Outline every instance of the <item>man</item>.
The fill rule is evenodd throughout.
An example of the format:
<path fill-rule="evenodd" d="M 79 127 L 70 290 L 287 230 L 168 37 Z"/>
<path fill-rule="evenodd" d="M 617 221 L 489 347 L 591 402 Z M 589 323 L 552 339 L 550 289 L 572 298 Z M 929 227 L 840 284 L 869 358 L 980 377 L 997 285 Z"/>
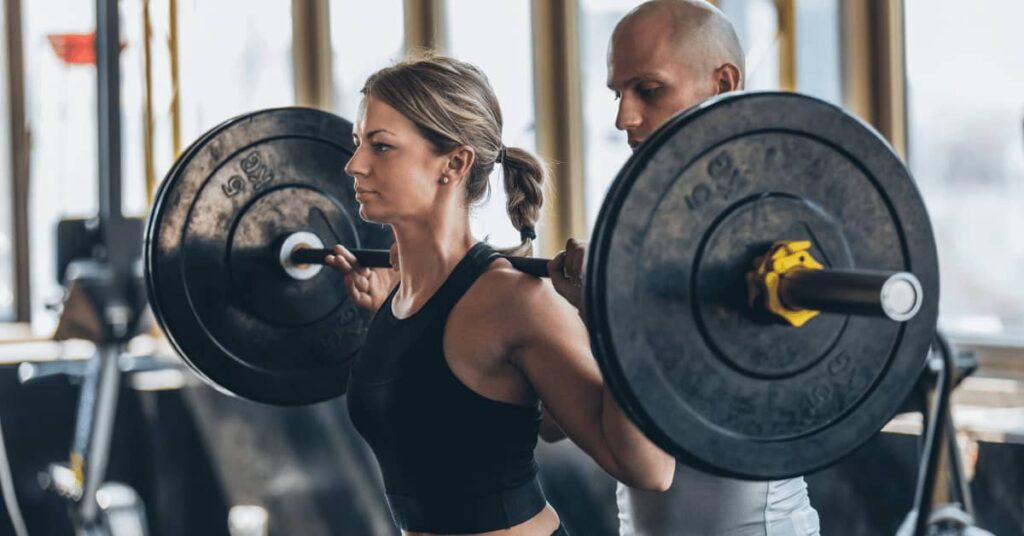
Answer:
<path fill-rule="evenodd" d="M 616 27 L 611 38 L 608 56 L 608 85 L 619 101 L 616 127 L 626 133 L 629 145 L 634 149 L 662 124 L 676 114 L 718 94 L 742 89 L 744 68 L 743 53 L 732 24 L 713 6 L 700 0 L 652 0 L 641 5 L 626 15 Z M 766 482 L 744 481 L 710 475 L 678 462 L 673 486 L 665 493 L 641 491 L 618 484 L 617 499 L 621 535 L 736 535 L 792 536 L 816 535 L 820 532 L 817 512 L 810 506 L 803 478 Z M 555 288 L 572 303 L 579 305 L 585 244 L 570 239 L 565 251 L 552 260 L 549 268 Z M 546 423 L 541 434 L 547 440 L 557 438 L 557 430 L 553 423 Z"/>

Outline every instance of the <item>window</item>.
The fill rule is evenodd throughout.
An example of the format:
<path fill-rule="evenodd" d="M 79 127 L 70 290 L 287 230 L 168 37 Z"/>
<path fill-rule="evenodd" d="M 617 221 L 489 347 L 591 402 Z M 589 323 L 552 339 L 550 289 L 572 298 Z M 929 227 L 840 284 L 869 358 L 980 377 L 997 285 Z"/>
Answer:
<path fill-rule="evenodd" d="M 580 71 L 584 140 L 584 202 L 588 229 L 592 229 L 608 187 L 631 153 L 624 134 L 616 129 L 614 124 L 618 106 L 612 93 L 607 87 L 607 48 L 614 27 L 627 12 L 642 2 L 635 0 L 581 0 L 579 6 L 580 56 Z"/>
<path fill-rule="evenodd" d="M 367 77 L 375 71 L 392 63 L 402 56 L 404 44 L 403 0 L 379 0 L 371 3 L 357 0 L 335 0 L 330 4 L 332 63 L 334 94 L 333 99 L 334 112 L 351 121 L 355 121 L 361 96 L 360 92 Z"/>
<path fill-rule="evenodd" d="M 487 76 L 500 103 L 504 122 L 503 141 L 506 145 L 536 151 L 531 22 L 530 2 L 522 0 L 492 0 L 485 2 L 474 0 L 449 0 L 445 3 L 447 51 L 450 55 L 480 67 Z M 491 194 L 487 202 L 473 211 L 471 224 L 477 237 L 487 237 L 488 241 L 497 246 L 507 246 L 520 243 L 519 234 L 511 224 L 505 208 L 506 197 L 500 171 L 496 171 L 491 178 Z"/>
<path fill-rule="evenodd" d="M 0 268 L 0 322 L 15 320 L 14 289 L 15 281 L 14 277 L 15 261 L 13 227 L 13 185 L 11 179 L 12 164 L 10 151 L 11 145 L 9 122 L 10 101 L 8 92 L 9 84 L 9 66 L 6 46 L 0 46 L 0 125 L 4 125 L 0 130 L 0 216 Z M 7 39 L 5 13 L 5 9 L 0 15 L 0 43 L 6 43 Z"/>
<path fill-rule="evenodd" d="M 1019 22 L 1024 19 L 1024 3 L 1013 0 L 994 2 L 982 9 L 965 9 L 965 4 L 949 0 L 906 0 L 905 8 L 909 158 L 911 169 L 926 200 L 937 237 L 942 285 L 939 325 L 956 334 L 993 335 L 1018 338 L 1024 336 L 1024 290 L 1017 280 L 1024 271 L 1024 243 L 1019 234 L 1024 225 L 1024 80 L 1024 41 Z"/>
<path fill-rule="evenodd" d="M 179 35 L 181 124 L 183 140 L 185 146 L 206 131 L 229 118 L 255 110 L 295 104 L 292 62 L 292 25 L 291 2 L 252 2 L 248 0 L 179 1 L 178 25 Z"/>
<path fill-rule="evenodd" d="M 779 89 L 779 53 L 777 8 L 774 0 L 720 0 L 717 4 L 733 24 L 745 53 L 746 83 L 745 87 L 749 90 Z"/>
<path fill-rule="evenodd" d="M 120 54 L 120 72 L 122 179 L 122 210 L 124 215 L 130 217 L 144 217 L 148 209 L 148 200 L 146 196 L 144 160 L 144 91 L 143 16 L 142 0 L 120 1 L 120 40 L 126 45 Z"/>
<path fill-rule="evenodd" d="M 162 181 L 172 166 L 175 160 L 172 124 L 172 104 L 174 96 L 171 68 L 171 42 L 170 0 L 149 0 L 150 46 L 151 104 L 153 119 L 153 166 L 156 184 Z M 139 91 L 144 93 L 139 96 L 139 118 L 137 124 L 141 127 L 137 137 L 140 144 L 144 142 L 142 129 L 144 109 L 145 73 L 140 71 L 137 79 L 123 79 L 122 86 L 139 83 Z M 138 18 L 139 43 L 138 54 L 142 54 L 141 0 L 138 0 L 140 4 Z M 144 153 L 142 147 L 137 155 L 140 160 L 139 166 L 145 171 Z M 192 140 L 186 138 L 181 140 L 183 150 Z M 179 29 L 177 33 L 190 33 L 188 29 L 183 30 Z M 140 59 L 138 65 L 144 69 L 144 61 Z M 145 204 L 148 210 L 148 199 Z M 122 6 L 127 6 L 122 0 Z"/>
<path fill-rule="evenodd" d="M 58 221 L 64 218 L 95 216 L 98 210 L 97 119 L 97 83 L 92 34 L 96 24 L 95 3 L 66 0 L 44 0 L 36 2 L 23 2 L 26 100 L 26 114 L 32 136 L 29 187 L 29 239 L 32 246 L 30 265 L 33 328 L 38 333 L 50 332 L 56 323 L 56 315 L 44 306 L 59 299 L 61 291 L 55 272 L 55 230 Z M 123 46 L 120 54 L 122 173 L 122 212 L 128 216 L 142 217 L 147 209 L 142 128 L 144 87 L 142 38 L 143 34 L 142 1 L 119 2 L 120 39 Z M 153 21 L 166 21 L 166 6 L 162 9 L 153 6 Z M 154 75 L 167 71 L 154 65 Z M 155 88 L 161 88 L 160 78 L 155 76 Z M 5 249 L 0 239 L 0 253 Z"/>
<path fill-rule="evenodd" d="M 841 67 L 840 10 L 839 0 L 793 0 L 791 5 L 795 12 L 795 57 L 790 59 L 795 62 L 796 91 L 839 104 L 842 100 Z M 733 23 L 746 55 L 747 90 L 777 90 L 782 85 L 780 47 L 779 7 L 785 3 L 777 0 L 719 0 L 718 5 Z"/>
<path fill-rule="evenodd" d="M 58 220 L 67 217 L 90 217 L 98 212 L 97 173 L 97 85 L 95 65 L 88 61 L 79 62 L 73 55 L 93 45 L 87 37 L 95 28 L 95 3 L 70 0 L 45 0 L 22 3 L 25 77 L 26 118 L 31 130 L 32 140 L 29 161 L 29 240 L 32 245 L 30 254 L 31 310 L 34 331 L 45 334 L 56 326 L 56 316 L 45 308 L 45 304 L 58 300 L 61 291 L 55 272 L 55 231 Z"/>
<path fill-rule="evenodd" d="M 838 105 L 842 105 L 842 63 L 839 0 L 797 0 L 796 5 L 796 72 L 797 90 L 802 93 L 809 94 Z"/>

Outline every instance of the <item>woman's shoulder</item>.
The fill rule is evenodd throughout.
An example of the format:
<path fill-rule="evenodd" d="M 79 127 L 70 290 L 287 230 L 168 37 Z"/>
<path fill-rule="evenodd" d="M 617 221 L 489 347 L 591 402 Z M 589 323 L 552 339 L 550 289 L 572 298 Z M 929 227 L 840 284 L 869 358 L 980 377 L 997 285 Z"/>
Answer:
<path fill-rule="evenodd" d="M 526 301 L 534 298 L 543 297 L 550 286 L 542 279 L 523 272 L 513 267 L 511 263 L 505 258 L 499 258 L 492 262 L 481 275 L 479 279 L 482 290 L 486 290 L 488 295 L 503 299 L 518 298 L 511 301 Z"/>
<path fill-rule="evenodd" d="M 531 320 L 539 320 L 551 317 L 548 315 L 564 313 L 571 315 L 576 310 L 559 295 L 547 279 L 528 274 L 516 269 L 505 259 L 499 259 L 494 261 L 480 277 L 479 293 L 488 304 L 488 308 L 505 317 L 524 317 Z"/>

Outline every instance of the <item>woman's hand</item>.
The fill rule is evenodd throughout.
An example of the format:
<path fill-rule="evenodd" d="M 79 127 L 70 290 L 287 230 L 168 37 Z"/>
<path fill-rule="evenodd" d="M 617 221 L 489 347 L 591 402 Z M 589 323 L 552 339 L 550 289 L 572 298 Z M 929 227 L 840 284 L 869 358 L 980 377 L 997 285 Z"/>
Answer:
<path fill-rule="evenodd" d="M 398 280 L 399 271 L 396 247 L 392 244 L 391 253 L 392 268 L 368 268 L 359 264 L 355 256 L 348 250 L 339 244 L 334 247 L 334 254 L 326 256 L 324 264 L 335 269 L 343 274 L 347 293 L 350 299 L 359 307 L 373 311 L 378 310 Z"/>

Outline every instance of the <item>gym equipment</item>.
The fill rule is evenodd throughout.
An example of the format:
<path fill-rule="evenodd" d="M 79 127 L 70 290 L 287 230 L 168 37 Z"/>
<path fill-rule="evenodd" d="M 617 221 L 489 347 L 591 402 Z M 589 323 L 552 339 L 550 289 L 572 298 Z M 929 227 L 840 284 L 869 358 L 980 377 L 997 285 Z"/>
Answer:
<path fill-rule="evenodd" d="M 800 475 L 836 462 L 876 433 L 901 405 L 921 373 L 936 326 L 939 284 L 935 242 L 924 204 L 905 166 L 876 131 L 831 104 L 803 95 L 770 92 L 731 94 L 713 99 L 670 120 L 646 141 L 619 172 L 600 212 L 588 254 L 585 281 L 585 310 L 594 350 L 605 379 L 629 416 L 660 446 L 690 464 L 715 473 L 744 478 L 769 479 Z M 362 221 L 342 164 L 352 153 L 350 123 L 324 112 L 294 108 L 255 112 L 230 121 L 202 136 L 168 174 L 149 219 L 145 249 L 148 289 L 156 316 L 185 360 L 207 380 L 242 397 L 275 404 L 308 404 L 343 393 L 349 364 L 363 339 L 367 316 L 348 303 L 339 273 L 320 269 L 329 244 L 343 244 L 366 266 L 388 266 L 388 230 Z M 509 258 L 523 271 L 544 276 L 546 259 Z"/>
<path fill-rule="evenodd" d="M 333 115 L 310 109 L 290 108 L 261 111 L 235 118 L 212 129 L 189 148 L 170 171 L 156 195 L 146 231 L 144 253 L 148 292 L 154 315 L 178 352 L 195 371 L 218 387 L 247 398 L 273 404 L 307 404 L 344 394 L 350 362 L 360 347 L 371 314 L 348 302 L 341 276 L 329 270 L 298 278 L 283 277 L 275 251 L 296 231 L 357 247 L 389 247 L 390 229 L 360 220 L 351 181 L 344 173 L 344 164 L 353 152 L 351 123 Z"/>

